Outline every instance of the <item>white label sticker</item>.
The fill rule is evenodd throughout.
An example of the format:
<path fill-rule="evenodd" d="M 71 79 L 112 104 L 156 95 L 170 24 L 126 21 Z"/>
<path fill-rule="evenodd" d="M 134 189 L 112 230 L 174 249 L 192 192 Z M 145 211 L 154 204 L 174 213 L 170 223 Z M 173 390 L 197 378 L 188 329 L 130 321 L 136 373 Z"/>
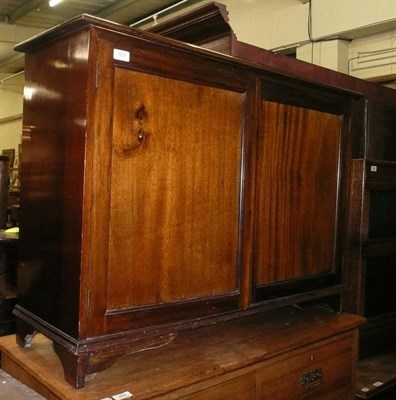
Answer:
<path fill-rule="evenodd" d="M 128 51 L 118 49 L 114 49 L 113 52 L 113 59 L 116 60 L 120 61 L 129 62 L 130 60 L 130 52 Z"/>
<path fill-rule="evenodd" d="M 373 172 L 377 172 L 377 166 L 371 166 L 370 171 Z"/>
<path fill-rule="evenodd" d="M 378 387 L 383 385 L 383 382 L 378 381 L 374 383 L 373 386 Z"/>
<path fill-rule="evenodd" d="M 369 388 L 362 388 L 361 391 L 366 393 L 367 392 L 371 391 L 370 390 Z"/>
<path fill-rule="evenodd" d="M 113 399 L 116 400 L 120 400 L 127 399 L 133 397 L 133 394 L 128 391 L 118 394 L 112 396 Z"/>

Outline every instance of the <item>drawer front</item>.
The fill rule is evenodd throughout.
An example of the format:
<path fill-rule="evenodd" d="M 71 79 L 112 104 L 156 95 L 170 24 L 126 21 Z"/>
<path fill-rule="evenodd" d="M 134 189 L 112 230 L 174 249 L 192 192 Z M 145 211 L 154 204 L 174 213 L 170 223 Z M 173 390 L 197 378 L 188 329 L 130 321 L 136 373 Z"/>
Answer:
<path fill-rule="evenodd" d="M 354 356 L 351 336 L 318 346 L 311 346 L 304 352 L 292 357 L 259 369 L 257 377 L 259 390 L 257 399 L 285 400 L 294 399 L 313 399 L 344 400 L 349 399 L 351 391 L 353 364 Z"/>
<path fill-rule="evenodd" d="M 188 397 L 182 397 L 181 400 L 226 400 L 230 399 L 235 400 L 256 400 L 256 373 L 253 372 L 211 387 L 187 396 Z"/>

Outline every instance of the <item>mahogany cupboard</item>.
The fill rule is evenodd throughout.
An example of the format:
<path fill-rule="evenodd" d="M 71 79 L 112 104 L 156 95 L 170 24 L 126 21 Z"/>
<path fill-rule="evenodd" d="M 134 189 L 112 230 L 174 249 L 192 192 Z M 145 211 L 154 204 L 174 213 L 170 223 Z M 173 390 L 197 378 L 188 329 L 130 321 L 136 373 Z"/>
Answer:
<path fill-rule="evenodd" d="M 350 286 L 348 267 L 344 261 L 348 234 L 348 198 L 352 155 L 361 150 L 365 104 L 363 93 L 321 80 L 323 69 L 316 79 L 262 64 L 258 50 L 239 45 L 240 58 L 226 56 L 84 15 L 17 46 L 26 53 L 20 240 L 20 261 L 18 273 L 17 340 L 23 346 L 29 346 L 36 330 L 52 339 L 63 364 L 67 381 L 77 388 L 83 387 L 86 375 L 106 368 L 121 355 L 167 344 L 175 339 L 177 332 L 293 304 L 318 302 L 340 310 Z"/>

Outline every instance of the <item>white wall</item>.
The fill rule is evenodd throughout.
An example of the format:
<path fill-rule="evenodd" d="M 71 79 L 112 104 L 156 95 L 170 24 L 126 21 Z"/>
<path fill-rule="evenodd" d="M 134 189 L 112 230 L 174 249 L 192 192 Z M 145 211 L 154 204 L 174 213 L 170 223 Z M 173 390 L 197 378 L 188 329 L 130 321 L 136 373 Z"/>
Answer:
<path fill-rule="evenodd" d="M 270 49 L 286 46 L 301 41 L 307 40 L 307 6 L 296 0 L 249 0 L 245 1 L 231 0 L 223 0 L 222 3 L 226 4 L 229 13 L 230 23 L 239 41 L 249 43 L 263 48 Z"/>
<path fill-rule="evenodd" d="M 336 33 L 341 33 L 359 29 L 363 27 L 369 28 L 379 24 L 393 21 L 395 24 L 396 12 L 396 0 L 313 0 L 312 7 L 314 24 L 313 23 L 314 36 L 319 37 L 330 35 Z"/>
<path fill-rule="evenodd" d="M 368 38 L 357 39 L 351 42 L 349 56 L 349 73 L 360 78 L 374 80 L 385 79 L 389 77 L 395 80 L 396 72 L 396 29 L 394 30 L 385 32 L 367 37 Z"/>
<path fill-rule="evenodd" d="M 309 3 L 302 4 L 301 0 L 221 0 L 227 6 L 231 24 L 237 35 L 238 40 L 256 45 L 270 50 L 308 41 L 308 17 Z M 396 0 L 312 0 L 312 36 L 316 39 L 342 34 L 364 29 L 374 29 L 380 25 L 391 24 L 396 28 Z"/>
<path fill-rule="evenodd" d="M 317 40 L 334 37 L 346 38 L 350 40 L 322 41 L 318 43 L 310 43 L 308 29 L 309 3 L 302 4 L 300 0 L 249 0 L 245 2 L 237 0 L 223 0 L 229 12 L 231 25 L 240 41 L 275 51 L 295 47 L 297 51 L 297 58 L 309 62 L 365 79 L 380 80 L 396 77 L 396 57 L 396 52 L 389 51 L 396 48 L 396 0 L 312 0 L 311 6 L 312 38 Z M 381 57 L 376 53 L 384 48 L 388 52 Z M 369 63 L 368 54 L 372 54 L 372 58 L 378 60 Z"/>
<path fill-rule="evenodd" d="M 23 100 L 22 92 L 23 86 L 23 74 L 19 74 L 15 76 L 10 75 L 10 78 L 2 78 L 0 89 L 0 154 L 3 149 L 7 149 L 14 148 L 17 155 L 18 153 L 18 147 L 21 142 L 22 132 L 22 122 Z"/>

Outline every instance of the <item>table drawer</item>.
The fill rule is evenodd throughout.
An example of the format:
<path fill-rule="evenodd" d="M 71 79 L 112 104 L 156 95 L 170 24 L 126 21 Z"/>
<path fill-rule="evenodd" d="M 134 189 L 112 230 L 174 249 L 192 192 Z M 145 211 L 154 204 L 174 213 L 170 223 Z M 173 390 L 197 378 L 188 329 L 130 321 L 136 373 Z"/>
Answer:
<path fill-rule="evenodd" d="M 341 339 L 308 347 L 304 352 L 283 360 L 264 367 L 257 371 L 258 387 L 258 399 L 285 400 L 312 399 L 345 400 L 350 398 L 354 355 L 352 337 L 347 335 Z"/>
<path fill-rule="evenodd" d="M 237 400 L 256 400 L 256 373 L 254 372 L 233 379 L 213 386 L 206 389 L 187 396 L 188 397 L 182 397 L 182 400 L 224 400 L 228 399 Z"/>

